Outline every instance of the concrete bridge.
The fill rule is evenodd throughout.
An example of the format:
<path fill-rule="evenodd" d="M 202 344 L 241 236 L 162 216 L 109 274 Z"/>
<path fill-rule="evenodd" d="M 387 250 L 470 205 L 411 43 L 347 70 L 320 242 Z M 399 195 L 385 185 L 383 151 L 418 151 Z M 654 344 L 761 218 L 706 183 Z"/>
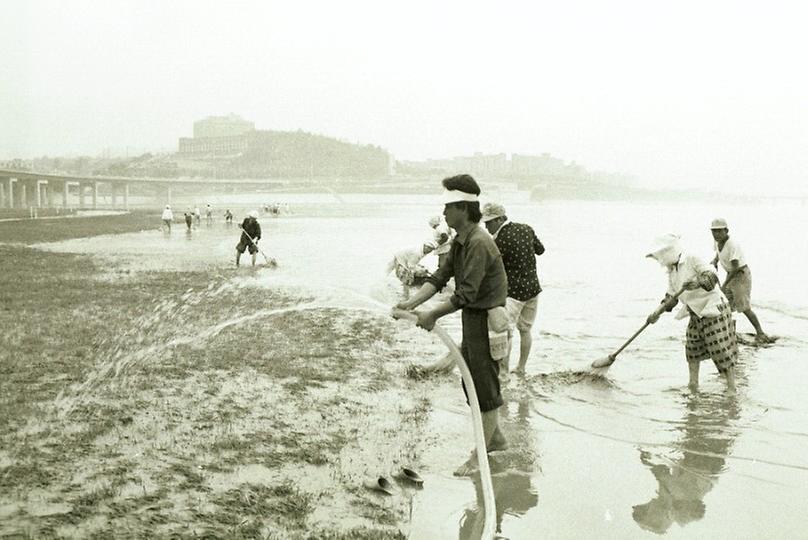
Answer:
<path fill-rule="evenodd" d="M 78 207 L 83 208 L 99 208 L 99 186 L 106 185 L 105 191 L 111 194 L 111 207 L 129 209 L 130 185 L 149 185 L 164 193 L 163 201 L 171 203 L 172 186 L 226 186 L 234 189 L 238 187 L 251 188 L 276 188 L 296 183 L 291 181 L 262 179 L 228 179 L 174 178 L 143 178 L 104 176 L 79 176 L 0 169 L 0 208 L 41 208 L 68 207 L 68 194 L 75 193 L 78 197 Z"/>

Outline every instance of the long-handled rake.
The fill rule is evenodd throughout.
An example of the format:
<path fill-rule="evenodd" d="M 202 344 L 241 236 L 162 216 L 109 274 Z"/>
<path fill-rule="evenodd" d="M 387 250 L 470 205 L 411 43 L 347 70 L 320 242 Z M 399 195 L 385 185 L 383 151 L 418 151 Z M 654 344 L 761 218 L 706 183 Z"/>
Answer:
<path fill-rule="evenodd" d="M 595 369 L 600 369 L 607 368 L 615 362 L 617 355 L 621 352 L 641 333 L 651 324 L 647 320 L 644 325 L 638 330 L 618 349 L 613 353 L 604 358 L 599 359 L 592 362 L 591 367 Z M 678 299 L 678 297 L 687 289 L 683 287 L 668 301 L 671 302 Z"/>
<path fill-rule="evenodd" d="M 266 262 L 269 266 L 273 267 L 277 266 L 277 261 L 273 258 L 269 258 L 259 247 L 257 243 L 247 232 L 243 227 L 239 226 L 239 228 L 243 233 L 249 239 L 252 244 L 261 254 L 264 258 Z"/>

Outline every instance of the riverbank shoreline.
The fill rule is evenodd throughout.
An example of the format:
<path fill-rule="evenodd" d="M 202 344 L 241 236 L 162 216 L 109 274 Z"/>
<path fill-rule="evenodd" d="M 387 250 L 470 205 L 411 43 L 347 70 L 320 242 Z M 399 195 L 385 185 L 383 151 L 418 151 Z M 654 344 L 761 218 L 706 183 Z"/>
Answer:
<path fill-rule="evenodd" d="M 86 255 L 42 251 L 18 244 L 79 238 L 88 231 L 83 219 L 31 224 L 2 223 L 0 240 L 17 244 L 0 246 L 1 323 L 5 329 L 0 344 L 0 436 L 6 443 L 0 453 L 0 534 L 33 536 L 163 536 L 178 535 L 287 538 L 406 538 L 413 492 L 403 485 L 392 498 L 369 491 L 362 486 L 366 478 L 391 474 L 403 466 L 419 469 L 424 448 L 435 442 L 422 428 L 431 405 L 422 385 L 406 379 L 402 360 L 420 337 L 383 316 L 336 306 L 319 307 L 312 299 L 249 284 L 267 270 L 245 270 L 247 279 L 228 267 L 196 272 L 157 271 L 133 272 Z M 89 218 L 97 234 L 139 230 L 154 217 L 149 212 Z"/>

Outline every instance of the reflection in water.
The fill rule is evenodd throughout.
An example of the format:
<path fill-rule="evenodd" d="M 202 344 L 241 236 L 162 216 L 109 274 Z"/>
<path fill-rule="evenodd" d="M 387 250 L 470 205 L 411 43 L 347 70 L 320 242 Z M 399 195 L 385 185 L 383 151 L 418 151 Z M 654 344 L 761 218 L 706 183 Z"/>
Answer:
<path fill-rule="evenodd" d="M 530 396 L 523 396 L 516 403 L 516 414 L 510 417 L 508 411 L 514 407 L 514 401 L 506 401 L 501 410 L 501 426 L 510 445 L 509 449 L 503 452 L 496 452 L 489 455 L 496 508 L 496 531 L 500 534 L 503 515 L 521 516 L 538 504 L 538 493 L 532 485 L 532 477 L 536 468 L 537 456 L 535 445 L 535 436 L 529 423 L 530 407 Z M 484 500 L 480 476 L 477 474 L 472 477 L 476 495 L 476 505 L 466 509 L 460 521 L 459 538 L 463 540 L 476 540 L 481 538 L 484 524 Z"/>
<path fill-rule="evenodd" d="M 641 462 L 649 468 L 659 484 L 656 497 L 650 501 L 633 507 L 633 519 L 644 529 L 660 534 L 665 533 L 673 522 L 683 526 L 704 517 L 706 509 L 703 499 L 712 488 L 725 468 L 725 461 L 731 445 L 739 433 L 730 427 L 731 422 L 739 418 L 739 407 L 735 397 L 721 394 L 713 396 L 691 396 L 687 403 L 687 413 L 678 428 L 683 433 L 680 444 L 682 455 L 671 462 L 654 456 L 643 449 L 640 454 Z"/>

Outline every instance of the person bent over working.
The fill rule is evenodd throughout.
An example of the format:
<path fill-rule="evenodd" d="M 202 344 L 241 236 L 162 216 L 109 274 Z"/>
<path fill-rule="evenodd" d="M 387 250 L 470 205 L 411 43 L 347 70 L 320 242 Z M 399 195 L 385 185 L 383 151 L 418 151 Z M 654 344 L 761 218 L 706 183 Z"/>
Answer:
<path fill-rule="evenodd" d="M 421 260 L 424 256 L 424 252 L 420 248 L 416 249 L 403 250 L 396 253 L 390 262 L 387 267 L 387 273 L 395 272 L 395 274 L 403 286 L 403 299 L 409 298 L 411 288 L 419 287 L 423 285 L 430 274 L 426 268 L 419 264 Z"/>
<path fill-rule="evenodd" d="M 261 227 L 257 220 L 258 216 L 258 212 L 253 209 L 243 221 L 241 225 L 242 232 L 239 242 L 236 247 L 236 266 L 240 266 L 240 258 L 246 249 L 250 251 L 253 266 L 255 267 L 258 249 L 257 244 L 261 237 Z"/>
<path fill-rule="evenodd" d="M 658 309 L 648 316 L 647 322 L 653 325 L 664 311 L 670 312 L 681 301 L 684 305 L 675 318 L 679 319 L 689 316 L 689 322 L 686 333 L 686 357 L 689 369 L 689 387 L 695 391 L 698 386 L 700 361 L 711 358 L 720 374 L 726 377 L 728 392 L 735 393 L 735 366 L 738 356 L 734 321 L 728 301 L 718 285 L 718 278 L 712 266 L 695 256 L 683 253 L 677 235 L 667 234 L 657 239 L 652 250 L 647 256 L 654 259 L 668 271 L 668 292 Z M 683 290 L 677 300 L 676 295 L 679 290 Z"/>
<path fill-rule="evenodd" d="M 488 309 L 505 307 L 507 292 L 507 280 L 501 256 L 491 236 L 478 226 L 481 216 L 479 201 L 480 187 L 470 175 L 460 175 L 444 179 L 444 215 L 448 226 L 457 232 L 445 262 L 410 299 L 397 304 L 398 309 L 411 310 L 428 300 L 447 284 L 450 278 L 455 278 L 455 290 L 452 296 L 432 308 L 415 311 L 418 318 L 417 326 L 432 331 L 438 319 L 455 311 L 462 310 L 462 334 L 461 353 L 471 373 L 482 416 L 483 434 L 488 452 L 506 449 L 507 442 L 499 427 L 498 410 L 503 403 L 498 375 L 499 363 L 493 359 L 490 351 Z M 476 455 L 473 450 L 468 460 L 455 471 L 455 475 L 462 476 L 472 474 L 476 468 Z"/>

